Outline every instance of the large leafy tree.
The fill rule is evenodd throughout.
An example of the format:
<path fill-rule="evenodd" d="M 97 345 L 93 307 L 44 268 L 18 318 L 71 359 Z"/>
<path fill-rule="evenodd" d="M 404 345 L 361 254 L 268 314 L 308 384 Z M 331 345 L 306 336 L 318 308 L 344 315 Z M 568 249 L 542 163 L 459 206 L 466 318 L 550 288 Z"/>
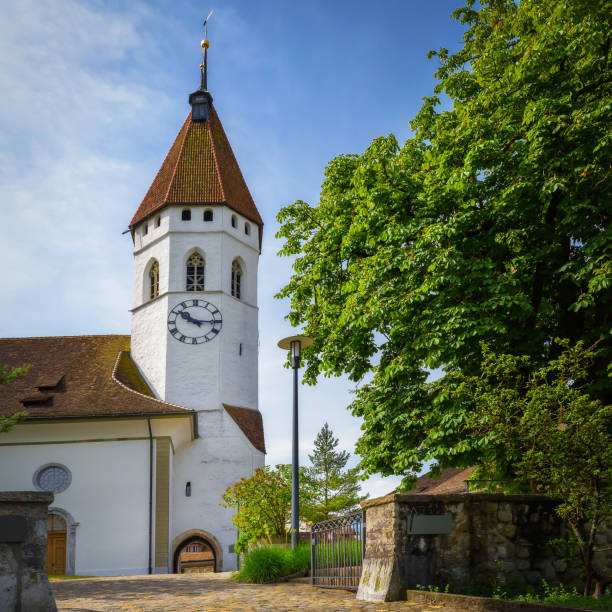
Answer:
<path fill-rule="evenodd" d="M 24 365 L 16 367 L 10 367 L 0 363 L 0 385 L 8 384 L 17 379 L 24 377 L 27 373 L 29 369 L 30 365 Z M 27 416 L 27 411 L 21 411 L 8 416 L 4 416 L 0 415 L 0 434 L 7 431 L 21 420 Z"/>
<path fill-rule="evenodd" d="M 612 263 L 611 215 L 612 75 L 610 51 L 612 20 L 609 1 L 597 0 L 483 0 L 477 8 L 471 0 L 453 14 L 466 25 L 463 47 L 453 55 L 443 49 L 431 54 L 439 59 L 438 85 L 411 124 L 415 135 L 400 148 L 394 137 L 377 138 L 362 155 L 342 155 L 329 163 L 317 206 L 300 201 L 281 209 L 279 237 L 285 239 L 281 254 L 295 257 L 292 277 L 278 296 L 290 298 L 290 321 L 315 340 L 305 352 L 307 382 L 314 383 L 319 375 L 347 375 L 356 382 L 371 374 L 358 389 L 351 410 L 363 419 L 363 431 L 357 447 L 367 472 L 405 475 L 407 482 L 426 460 L 436 460 L 439 467 L 475 465 L 488 451 L 488 438 L 471 431 L 473 403 L 455 400 L 456 373 L 472 376 L 482 373 L 484 340 L 495 354 L 526 355 L 532 368 L 543 367 L 561 351 L 552 339 L 560 337 L 589 346 L 599 339 L 589 373 L 589 393 L 605 402 L 610 393 L 604 366 L 609 361 Z M 428 373 L 438 367 L 441 378 L 428 383 Z M 501 475 L 510 463 L 502 461 L 497 472 Z M 441 96 L 449 103 L 441 110 Z"/>
<path fill-rule="evenodd" d="M 313 453 L 308 456 L 312 465 L 307 470 L 307 476 L 312 494 L 309 503 L 304 512 L 308 519 L 313 522 L 325 520 L 334 515 L 346 513 L 359 507 L 358 503 L 368 496 L 360 496 L 360 486 L 359 479 L 361 472 L 359 467 L 351 468 L 345 468 L 351 455 L 346 451 L 336 451 L 339 442 L 326 422 L 316 436 Z"/>

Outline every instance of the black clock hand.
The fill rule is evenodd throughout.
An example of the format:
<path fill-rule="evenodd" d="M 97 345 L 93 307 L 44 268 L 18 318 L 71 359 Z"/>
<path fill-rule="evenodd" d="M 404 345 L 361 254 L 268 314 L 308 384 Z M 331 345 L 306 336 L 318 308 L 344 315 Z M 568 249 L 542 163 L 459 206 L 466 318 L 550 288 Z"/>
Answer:
<path fill-rule="evenodd" d="M 200 321 L 193 318 L 188 312 L 182 311 L 181 313 L 180 311 L 180 316 L 185 320 L 191 323 L 197 324 L 199 328 L 200 327 L 204 321 Z"/>

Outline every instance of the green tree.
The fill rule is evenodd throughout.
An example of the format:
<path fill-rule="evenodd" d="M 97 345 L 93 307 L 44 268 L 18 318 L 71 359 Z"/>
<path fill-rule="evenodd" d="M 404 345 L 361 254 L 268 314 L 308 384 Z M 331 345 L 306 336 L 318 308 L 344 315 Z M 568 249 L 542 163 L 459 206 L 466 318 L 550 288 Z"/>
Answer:
<path fill-rule="evenodd" d="M 300 200 L 279 211 L 281 254 L 295 257 L 291 279 L 278 296 L 290 299 L 289 321 L 315 340 L 305 352 L 305 380 L 313 385 L 319 375 L 348 375 L 352 381 L 362 381 L 350 410 L 363 419 L 362 435 L 356 447 L 366 472 L 404 475 L 407 488 L 426 460 L 437 460 L 437 467 L 468 467 L 490 456 L 484 440 L 466 436 L 473 406 L 455 400 L 456 373 L 472 376 L 482 373 L 482 341 L 496 354 L 526 355 L 535 371 L 554 359 L 561 349 L 551 340 L 558 336 L 589 345 L 601 338 L 589 367 L 590 393 L 607 405 L 611 387 L 604 368 L 611 356 L 610 327 L 612 268 L 611 210 L 612 76 L 610 49 L 611 15 L 609 0 L 483 0 L 476 9 L 472 0 L 453 14 L 466 26 L 463 48 L 451 55 L 445 48 L 430 54 L 439 60 L 438 85 L 411 124 L 415 135 L 400 148 L 394 137 L 377 138 L 362 155 L 341 155 L 327 165 L 319 203 L 313 207 Z M 494 472 L 501 475 L 512 465 L 503 457 Z M 430 383 L 430 370 L 439 369 L 442 377 Z M 441 95 L 451 102 L 440 110 Z"/>
<path fill-rule="evenodd" d="M 358 508 L 358 503 L 368 496 L 360 496 L 360 488 L 359 480 L 361 473 L 359 467 L 344 469 L 351 455 L 347 451 L 336 451 L 339 441 L 326 422 L 317 435 L 314 444 L 314 452 L 308 456 L 312 465 L 307 469 L 307 476 L 311 490 L 310 504 L 304 510 L 304 514 L 310 521 L 315 522 L 325 520 L 335 515 L 349 512 Z"/>
<path fill-rule="evenodd" d="M 27 373 L 29 369 L 30 365 L 24 365 L 17 367 L 10 367 L 0 363 L 0 385 L 8 384 L 17 379 L 24 377 Z M 20 411 L 9 416 L 4 416 L 0 415 L 0 434 L 7 431 L 27 415 L 27 411 Z"/>
<path fill-rule="evenodd" d="M 246 551 L 249 544 L 265 541 L 271 543 L 275 537 L 288 537 L 290 526 L 291 500 L 291 465 L 266 466 L 257 469 L 251 477 L 242 479 L 226 489 L 222 497 L 222 505 L 236 510 L 232 520 L 239 531 L 239 537 L 236 544 L 236 552 Z M 300 477 L 304 482 L 300 487 L 300 508 L 307 508 L 310 492 L 306 478 L 306 468 L 300 468 Z"/>
<path fill-rule="evenodd" d="M 478 477 L 490 478 L 501 462 L 510 462 L 516 479 L 531 483 L 533 489 L 558 500 L 557 514 L 567 521 L 573 535 L 570 543 L 578 548 L 585 570 L 584 596 L 588 596 L 594 587 L 596 597 L 600 596 L 612 580 L 597 568 L 595 553 L 602 551 L 596 547 L 597 535 L 612 517 L 612 408 L 586 393 L 594 350 L 585 348 L 581 342 L 574 346 L 558 341 L 563 353 L 538 370 L 529 356 L 495 355 L 485 346 L 482 375 L 470 377 L 459 376 L 456 397 L 459 402 L 469 398 L 473 407 L 466 433 L 481 441 L 485 450 Z"/>

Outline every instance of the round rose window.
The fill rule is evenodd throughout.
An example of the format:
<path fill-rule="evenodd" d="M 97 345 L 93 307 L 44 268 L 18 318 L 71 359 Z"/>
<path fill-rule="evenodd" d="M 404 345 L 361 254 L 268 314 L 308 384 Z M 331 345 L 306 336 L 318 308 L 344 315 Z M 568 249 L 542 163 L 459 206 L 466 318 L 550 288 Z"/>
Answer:
<path fill-rule="evenodd" d="M 48 465 L 50 466 L 45 466 L 38 471 L 35 477 L 35 482 L 38 488 L 48 492 L 59 493 L 67 489 L 71 482 L 71 475 L 66 467 L 58 465 Z"/>

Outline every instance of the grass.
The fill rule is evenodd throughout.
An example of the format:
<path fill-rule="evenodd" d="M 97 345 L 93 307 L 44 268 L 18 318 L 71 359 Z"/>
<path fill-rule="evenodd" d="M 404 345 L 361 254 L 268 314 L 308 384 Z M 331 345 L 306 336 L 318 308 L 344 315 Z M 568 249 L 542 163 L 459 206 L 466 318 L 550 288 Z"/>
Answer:
<path fill-rule="evenodd" d="M 426 587 L 418 584 L 416 589 L 437 592 L 465 594 L 491 598 L 532 603 L 537 603 L 592 610 L 601 610 L 608 611 L 612 610 L 612 593 L 606 593 L 599 599 L 589 596 L 585 596 L 578 592 L 576 588 L 568 588 L 563 585 L 551 586 L 544 579 L 539 589 L 522 592 L 507 591 L 498 585 L 493 591 L 473 588 L 452 587 L 447 584 L 444 588 L 430 585 Z"/>
<path fill-rule="evenodd" d="M 302 545 L 293 550 L 283 546 L 267 546 L 254 549 L 244 559 L 241 570 L 232 576 L 239 582 L 262 584 L 275 581 L 282 577 L 309 569 L 310 565 L 310 546 Z"/>

